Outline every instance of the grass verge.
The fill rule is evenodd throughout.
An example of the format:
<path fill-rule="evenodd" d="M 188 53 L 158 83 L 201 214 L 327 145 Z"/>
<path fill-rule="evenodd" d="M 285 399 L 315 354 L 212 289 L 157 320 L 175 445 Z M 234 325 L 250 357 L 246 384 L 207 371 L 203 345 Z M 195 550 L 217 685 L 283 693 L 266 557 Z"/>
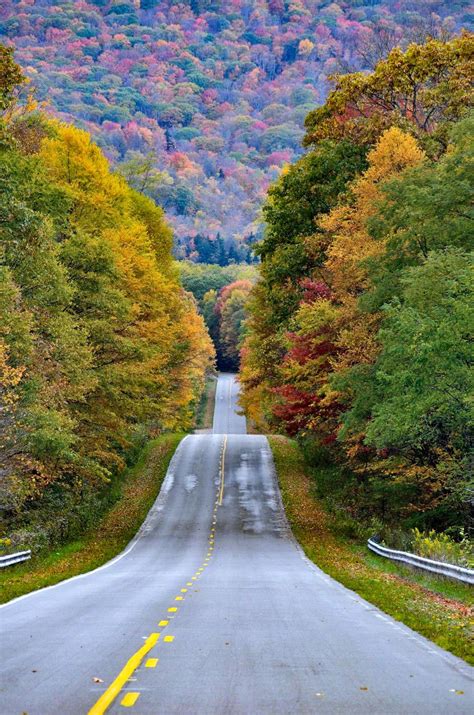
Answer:
<path fill-rule="evenodd" d="M 19 596 L 91 570 L 103 564 L 121 552 L 137 532 L 156 498 L 165 475 L 171 458 L 184 434 L 165 434 L 150 442 L 144 449 L 137 463 L 123 474 L 120 498 L 103 517 L 97 527 L 87 532 L 79 539 L 36 557 L 25 563 L 5 569 L 0 575 L 1 602 L 5 602 Z"/>
<path fill-rule="evenodd" d="M 328 574 L 385 612 L 436 643 L 441 647 L 474 665 L 474 651 L 470 619 L 472 615 L 473 593 L 469 586 L 434 577 L 429 577 L 399 566 L 368 551 L 364 545 L 333 533 L 331 519 L 315 496 L 312 480 L 307 472 L 302 454 L 296 442 L 280 436 L 270 436 L 269 441 L 272 449 L 285 509 L 293 532 L 308 557 Z"/>
<path fill-rule="evenodd" d="M 213 376 L 209 376 L 206 380 L 206 385 L 196 412 L 195 429 L 212 429 L 215 402 L 215 396 L 217 385 L 217 379 Z"/>

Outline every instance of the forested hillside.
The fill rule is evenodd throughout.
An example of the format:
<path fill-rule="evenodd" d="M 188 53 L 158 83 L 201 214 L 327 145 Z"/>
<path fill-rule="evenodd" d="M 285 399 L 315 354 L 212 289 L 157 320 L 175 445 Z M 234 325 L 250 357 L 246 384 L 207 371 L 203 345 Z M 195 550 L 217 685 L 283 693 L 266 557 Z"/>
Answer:
<path fill-rule="evenodd" d="M 319 493 L 352 523 L 368 522 L 376 531 L 386 524 L 445 529 L 460 540 L 472 517 L 474 424 L 473 271 L 472 185 L 474 118 L 472 113 L 473 35 L 465 35 L 451 41 L 413 45 L 405 52 L 395 48 L 371 73 L 340 76 L 324 105 L 310 113 L 306 121 L 308 154 L 288 168 L 270 190 L 264 211 L 268 226 L 259 248 L 262 278 L 252 292 L 248 333 L 243 351 L 243 403 L 249 416 L 263 430 L 284 431 L 300 439 L 314 468 Z"/>
<path fill-rule="evenodd" d="M 119 166 L 131 186 L 150 195 L 167 211 L 179 241 L 179 256 L 201 261 L 222 263 L 250 259 L 249 251 L 231 238 L 252 240 L 260 231 L 260 207 L 268 186 L 284 164 L 293 162 L 302 152 L 303 121 L 309 111 L 324 101 L 328 88 L 327 77 L 335 72 L 369 68 L 394 45 L 459 31 L 470 24 L 469 0 L 446 2 L 439 0 L 229 0 L 185 0 L 179 3 L 162 0 L 104 0 L 69 2 L 54 0 L 3 0 L 0 7 L 0 36 L 16 47 L 16 58 L 54 114 L 89 131 L 112 162 Z M 208 243 L 219 235 L 224 245 Z"/>
<path fill-rule="evenodd" d="M 161 209 L 111 171 L 108 161 L 86 132 L 36 112 L 33 100 L 21 95 L 24 78 L 10 51 L 0 47 L 0 400 L 0 475 L 3 530 L 17 544 L 36 550 L 76 535 L 93 522 L 116 493 L 116 483 L 128 460 L 132 460 L 148 438 L 165 430 L 186 429 L 192 425 L 194 408 L 200 397 L 206 369 L 213 365 L 214 351 L 193 297 L 182 289 L 171 253 L 172 234 Z"/>

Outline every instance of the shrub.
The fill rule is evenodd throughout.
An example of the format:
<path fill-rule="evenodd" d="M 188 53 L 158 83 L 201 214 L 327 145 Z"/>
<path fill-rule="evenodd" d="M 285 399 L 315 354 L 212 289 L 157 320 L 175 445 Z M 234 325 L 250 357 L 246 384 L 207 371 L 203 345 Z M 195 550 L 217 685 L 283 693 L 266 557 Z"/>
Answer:
<path fill-rule="evenodd" d="M 412 538 L 412 550 L 417 554 L 423 557 L 454 564 L 470 567 L 474 567 L 474 551 L 473 544 L 463 532 L 461 541 L 457 542 L 447 533 L 437 533 L 433 530 L 424 533 L 416 528 L 411 530 Z"/>

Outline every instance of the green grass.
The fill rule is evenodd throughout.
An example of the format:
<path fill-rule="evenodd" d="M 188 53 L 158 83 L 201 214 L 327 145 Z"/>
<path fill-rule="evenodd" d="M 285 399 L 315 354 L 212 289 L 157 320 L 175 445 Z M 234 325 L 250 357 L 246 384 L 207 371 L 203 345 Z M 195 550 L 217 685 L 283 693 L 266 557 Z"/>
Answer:
<path fill-rule="evenodd" d="M 474 649 L 470 622 L 472 617 L 473 591 L 469 586 L 419 573 L 372 554 L 365 545 L 335 534 L 333 530 L 335 526 L 314 493 L 314 486 L 305 465 L 303 456 L 296 442 L 279 436 L 269 436 L 286 512 L 293 532 L 308 557 L 328 574 L 390 615 L 436 643 L 441 647 L 474 665 Z"/>
<path fill-rule="evenodd" d="M 195 429 L 212 429 L 214 410 L 215 396 L 217 385 L 217 378 L 210 376 L 206 379 L 206 385 L 196 412 Z"/>
<path fill-rule="evenodd" d="M 1 603 L 24 594 L 91 570 L 103 564 L 121 552 L 139 529 L 155 500 L 167 470 L 171 458 L 184 434 L 165 434 L 150 442 L 144 449 L 135 465 L 124 473 L 121 484 L 121 493 L 118 499 L 100 521 L 97 527 L 87 532 L 79 539 L 36 557 L 27 562 L 4 570 L 0 575 Z"/>

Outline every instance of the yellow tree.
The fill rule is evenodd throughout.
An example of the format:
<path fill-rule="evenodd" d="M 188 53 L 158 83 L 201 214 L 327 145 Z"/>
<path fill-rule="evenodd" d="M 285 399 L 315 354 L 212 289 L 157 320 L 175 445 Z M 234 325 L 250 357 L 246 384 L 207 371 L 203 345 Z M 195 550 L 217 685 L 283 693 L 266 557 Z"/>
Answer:
<path fill-rule="evenodd" d="M 379 204 L 383 197 L 381 188 L 384 183 L 403 171 L 422 162 L 425 156 L 414 138 L 393 126 L 384 132 L 374 148 L 368 154 L 369 168 L 349 186 L 350 203 L 333 209 L 328 215 L 321 218 L 319 225 L 325 233 L 326 251 L 327 258 L 323 268 L 324 279 L 331 289 L 333 301 L 338 305 L 337 332 L 338 336 L 335 342 L 338 352 L 332 363 L 335 370 L 342 370 L 349 366 L 373 361 L 378 348 L 375 337 L 379 321 L 379 315 L 363 313 L 359 308 L 359 297 L 369 287 L 366 266 L 367 261 L 383 252 L 384 248 L 383 241 L 376 241 L 369 234 L 368 223 L 377 213 Z M 309 239 L 308 244 L 311 251 L 312 244 L 320 242 L 320 237 Z"/>
<path fill-rule="evenodd" d="M 91 294 L 81 305 L 79 311 L 95 341 L 96 371 L 99 376 L 99 385 L 91 401 L 91 419 L 92 441 L 101 443 L 98 447 L 102 460 L 111 457 L 108 446 L 113 436 L 125 445 L 130 424 L 146 423 L 151 429 L 178 428 L 189 424 L 189 407 L 195 396 L 189 385 L 190 376 L 185 372 L 190 364 L 203 374 L 210 360 L 211 348 L 205 329 L 195 314 L 197 308 L 186 299 L 177 279 L 171 258 L 172 236 L 161 209 L 126 185 L 124 178 L 112 173 L 106 159 L 87 133 L 73 127 L 55 124 L 55 136 L 43 141 L 42 156 L 52 176 L 66 191 L 71 201 L 70 221 L 75 231 L 76 249 L 69 269 L 78 277 L 77 291 L 82 294 L 90 293 L 91 275 L 100 283 L 100 306 Z M 84 266 L 85 258 L 80 247 L 97 257 Z M 205 360 L 198 369 L 196 360 L 202 356 Z"/>

